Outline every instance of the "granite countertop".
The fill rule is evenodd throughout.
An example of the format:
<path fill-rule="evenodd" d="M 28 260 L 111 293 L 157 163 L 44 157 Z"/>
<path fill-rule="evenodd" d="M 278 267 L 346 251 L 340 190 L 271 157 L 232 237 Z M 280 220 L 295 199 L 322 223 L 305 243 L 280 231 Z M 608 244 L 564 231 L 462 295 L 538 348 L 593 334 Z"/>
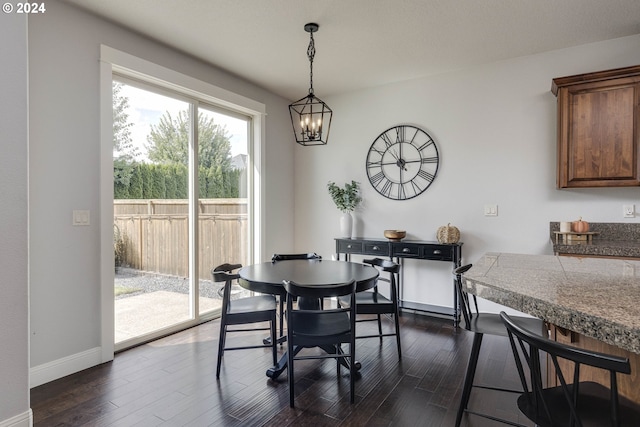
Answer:
<path fill-rule="evenodd" d="M 591 256 L 621 257 L 636 258 L 640 258 L 640 242 L 636 241 L 607 240 L 595 239 L 591 242 L 587 243 L 577 243 L 571 244 L 553 243 L 553 248 L 555 254 L 560 254 Z"/>
<path fill-rule="evenodd" d="M 464 276 L 463 285 L 467 291 L 480 297 L 537 317 L 559 326 L 622 348 L 640 355 L 640 261 L 600 258 L 583 258 L 546 255 L 532 255 L 501 253 L 486 253 Z"/>
<path fill-rule="evenodd" d="M 557 242 L 555 232 L 559 231 L 559 222 L 550 222 L 550 237 L 554 253 L 559 254 L 590 256 L 619 257 L 632 258 L 640 258 L 640 223 L 591 223 L 589 231 L 596 233 L 591 242 L 581 242 L 567 243 Z"/>

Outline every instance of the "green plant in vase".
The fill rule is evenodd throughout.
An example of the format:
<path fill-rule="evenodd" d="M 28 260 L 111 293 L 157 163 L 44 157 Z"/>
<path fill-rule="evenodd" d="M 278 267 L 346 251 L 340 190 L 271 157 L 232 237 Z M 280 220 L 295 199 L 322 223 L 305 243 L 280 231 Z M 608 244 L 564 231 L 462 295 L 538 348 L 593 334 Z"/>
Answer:
<path fill-rule="evenodd" d="M 340 237 L 352 237 L 353 223 L 353 218 L 352 213 L 362 200 L 359 191 L 359 184 L 352 180 L 351 183 L 345 183 L 344 187 L 341 187 L 335 184 L 335 182 L 331 181 L 327 184 L 328 191 L 335 205 L 343 214 L 340 220 L 341 233 L 344 235 Z"/>

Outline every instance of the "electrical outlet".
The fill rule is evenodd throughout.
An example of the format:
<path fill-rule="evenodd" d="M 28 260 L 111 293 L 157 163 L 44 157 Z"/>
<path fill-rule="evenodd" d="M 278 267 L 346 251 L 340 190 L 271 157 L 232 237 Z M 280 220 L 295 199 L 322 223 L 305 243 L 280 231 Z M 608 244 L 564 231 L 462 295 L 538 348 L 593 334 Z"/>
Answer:
<path fill-rule="evenodd" d="M 635 216 L 635 205 L 631 204 L 629 205 L 623 205 L 623 217 L 628 218 L 634 218 Z"/>

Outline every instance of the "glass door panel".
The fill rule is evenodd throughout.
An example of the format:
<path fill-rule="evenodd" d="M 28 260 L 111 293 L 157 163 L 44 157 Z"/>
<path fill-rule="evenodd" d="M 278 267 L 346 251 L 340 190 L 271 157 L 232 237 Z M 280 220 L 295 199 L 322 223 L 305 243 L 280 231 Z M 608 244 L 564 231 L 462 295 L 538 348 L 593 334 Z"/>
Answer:
<path fill-rule="evenodd" d="M 200 104 L 198 116 L 198 139 L 199 153 L 198 157 L 199 231 L 199 314 L 207 313 L 219 308 L 223 284 L 211 282 L 211 268 L 224 263 L 248 265 L 248 208 L 247 204 L 248 184 L 247 175 L 249 136 L 249 118 Z M 232 290 L 232 297 L 242 296 L 246 292 L 236 285 Z"/>
<path fill-rule="evenodd" d="M 114 130 L 114 201 L 115 301 L 115 337 L 116 349 L 147 340 L 149 336 L 191 319 L 188 261 L 189 236 L 188 217 L 188 191 L 189 103 L 129 84 L 113 81 Z"/>

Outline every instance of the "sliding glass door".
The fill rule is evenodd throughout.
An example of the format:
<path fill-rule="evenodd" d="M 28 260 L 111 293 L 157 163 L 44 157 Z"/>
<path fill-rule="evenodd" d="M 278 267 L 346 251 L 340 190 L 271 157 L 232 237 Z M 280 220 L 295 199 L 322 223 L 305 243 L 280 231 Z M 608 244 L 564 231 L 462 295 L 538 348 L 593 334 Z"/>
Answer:
<path fill-rule="evenodd" d="M 114 239 L 115 265 L 114 293 L 115 349 L 119 350 L 193 324 L 216 315 L 220 308 L 219 284 L 211 283 L 210 269 L 222 262 L 248 264 L 250 252 L 248 194 L 248 174 L 251 120 L 248 116 L 183 94 L 124 77 L 115 77 L 113 84 Z"/>

